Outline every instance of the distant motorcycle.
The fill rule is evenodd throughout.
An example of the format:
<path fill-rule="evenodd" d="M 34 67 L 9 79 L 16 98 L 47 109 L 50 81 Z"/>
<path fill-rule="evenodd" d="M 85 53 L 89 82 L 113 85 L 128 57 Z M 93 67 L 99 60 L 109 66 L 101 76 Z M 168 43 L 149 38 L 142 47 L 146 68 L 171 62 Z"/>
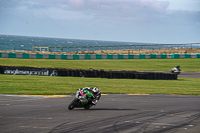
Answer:
<path fill-rule="evenodd" d="M 95 105 L 90 101 L 92 101 L 91 98 L 88 98 L 86 93 L 85 95 L 84 93 L 80 88 L 76 93 L 75 99 L 69 104 L 68 108 L 69 110 L 73 110 L 75 108 L 80 108 L 89 109 L 93 106 Z M 92 94 L 93 93 L 89 94 L 92 95 Z"/>
<path fill-rule="evenodd" d="M 173 70 L 171 72 L 176 74 L 180 74 L 181 72 L 180 66 L 177 66 L 171 69 Z"/>

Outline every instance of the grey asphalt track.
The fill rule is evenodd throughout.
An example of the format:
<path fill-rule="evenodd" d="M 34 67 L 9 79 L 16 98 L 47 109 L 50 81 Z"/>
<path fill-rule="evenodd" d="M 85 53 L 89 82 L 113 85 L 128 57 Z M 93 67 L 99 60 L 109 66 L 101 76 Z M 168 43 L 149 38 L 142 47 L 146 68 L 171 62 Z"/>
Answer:
<path fill-rule="evenodd" d="M 191 78 L 200 78 L 200 72 L 181 72 L 178 76 L 178 77 Z"/>
<path fill-rule="evenodd" d="M 76 108 L 73 110 L 68 110 L 67 105 L 73 100 L 74 96 L 61 98 L 52 98 L 29 96 L 3 95 L 0 95 L 0 132 L 3 133 L 57 133 L 95 133 L 93 132 L 102 133 L 159 133 L 163 132 L 172 133 L 199 133 L 200 129 L 200 96 L 190 96 L 168 95 L 111 95 L 103 95 L 97 105 L 88 110 L 84 110 L 83 108 Z"/>
<path fill-rule="evenodd" d="M 200 96 L 167 95 L 103 95 L 98 104 L 89 110 L 85 110 L 82 108 L 77 108 L 70 111 L 67 107 L 69 103 L 73 100 L 74 96 L 60 98 L 50 97 L 25 96 L 15 95 L 0 95 L 0 133 L 12 133 L 10 132 L 19 133 L 80 133 L 78 132 L 87 133 L 159 133 L 163 132 L 170 133 L 200 133 Z M 196 78 L 200 78 L 200 73 L 196 72 L 182 72 L 178 77 Z"/>

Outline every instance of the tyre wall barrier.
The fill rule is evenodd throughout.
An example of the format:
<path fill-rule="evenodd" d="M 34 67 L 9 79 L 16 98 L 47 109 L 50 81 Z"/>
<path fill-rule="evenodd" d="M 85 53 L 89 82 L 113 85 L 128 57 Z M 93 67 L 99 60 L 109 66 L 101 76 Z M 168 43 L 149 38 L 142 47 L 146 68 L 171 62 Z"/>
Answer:
<path fill-rule="evenodd" d="M 47 54 L 27 53 L 14 53 L 0 52 L 0 58 L 23 58 L 28 59 L 26 58 L 33 59 L 66 59 L 70 60 L 87 59 L 169 59 L 186 58 L 200 58 L 200 53 L 188 54 Z"/>
<path fill-rule="evenodd" d="M 99 70 L 89 69 L 90 70 L 71 69 L 67 69 L 61 68 L 63 69 L 55 68 L 41 68 L 27 67 L 9 66 L 0 66 L 0 74 L 19 75 L 32 75 L 51 76 L 61 76 L 80 77 L 100 78 L 119 79 L 139 79 L 158 80 L 177 80 L 178 75 L 176 74 L 169 73 L 165 72 L 148 72 L 130 71 L 106 71 L 102 70 L 104 69 Z"/>

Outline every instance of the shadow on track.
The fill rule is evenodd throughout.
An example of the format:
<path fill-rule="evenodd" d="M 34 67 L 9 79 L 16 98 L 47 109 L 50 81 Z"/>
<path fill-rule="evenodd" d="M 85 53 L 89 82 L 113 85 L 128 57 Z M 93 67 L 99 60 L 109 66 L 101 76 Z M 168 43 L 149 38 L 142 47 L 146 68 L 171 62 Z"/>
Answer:
<path fill-rule="evenodd" d="M 116 108 L 91 108 L 88 110 L 85 111 L 94 110 L 103 110 L 107 111 L 105 110 L 109 111 L 111 110 L 114 111 L 119 111 L 119 110 L 123 111 L 132 110 L 136 110 L 134 109 L 130 109 Z M 77 110 L 77 111 L 80 110 L 86 110 L 83 108 L 75 108 L 74 111 Z"/>

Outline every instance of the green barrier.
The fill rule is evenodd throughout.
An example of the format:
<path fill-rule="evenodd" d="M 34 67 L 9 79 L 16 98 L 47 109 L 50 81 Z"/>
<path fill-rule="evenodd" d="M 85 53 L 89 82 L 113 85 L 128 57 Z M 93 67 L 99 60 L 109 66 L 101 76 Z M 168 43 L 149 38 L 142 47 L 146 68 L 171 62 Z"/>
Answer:
<path fill-rule="evenodd" d="M 191 58 L 191 54 L 185 54 L 185 58 Z"/>
<path fill-rule="evenodd" d="M 167 55 L 165 54 L 161 54 L 161 58 L 164 59 L 168 58 L 167 57 Z"/>
<path fill-rule="evenodd" d="M 61 59 L 67 59 L 67 55 L 65 54 L 61 54 Z"/>
<path fill-rule="evenodd" d="M 128 57 L 128 59 L 134 59 L 134 54 L 129 54 Z"/>
<path fill-rule="evenodd" d="M 29 54 L 25 53 L 22 53 L 22 58 L 29 58 Z"/>
<path fill-rule="evenodd" d="M 55 54 L 49 54 L 49 59 L 55 59 Z"/>
<path fill-rule="evenodd" d="M 102 54 L 96 54 L 96 59 L 102 59 Z"/>
<path fill-rule="evenodd" d="M 156 54 L 150 54 L 150 59 L 156 59 Z"/>
<path fill-rule="evenodd" d="M 36 54 L 36 59 L 43 59 L 43 54 Z"/>
<path fill-rule="evenodd" d="M 73 59 L 79 59 L 79 55 L 75 54 L 73 54 Z"/>
<path fill-rule="evenodd" d="M 118 54 L 118 59 L 123 59 L 123 54 Z"/>
<path fill-rule="evenodd" d="M 31 53 L 33 54 L 25 53 L 19 53 L 22 54 L 18 56 L 18 54 L 14 53 L 5 53 L 5 56 L 4 53 L 0 52 L 0 58 L 4 57 L 13 58 L 26 58 L 26 59 L 30 58 L 43 59 L 43 58 L 56 59 L 55 57 L 63 59 L 92 59 L 90 58 L 97 59 L 103 59 L 101 58 L 110 59 L 114 59 L 112 58 L 119 59 L 127 59 L 125 58 L 132 59 L 151 59 L 161 58 L 163 59 L 170 58 L 167 56 L 171 56 L 172 59 L 187 58 L 200 58 L 200 53 L 188 54 L 149 54 L 135 54 L 137 55 L 131 54 L 109 54 L 105 55 L 99 54 L 92 54 L 94 55 L 88 54 L 83 55 L 75 54 L 68 55 L 66 54 L 62 54 L 59 56 L 54 55 L 56 54 L 41 54 Z"/>
<path fill-rule="evenodd" d="M 113 59 L 113 54 L 107 54 L 107 59 Z"/>
<path fill-rule="evenodd" d="M 181 57 L 178 55 L 180 54 L 172 54 L 172 58 L 176 59 Z"/>
<path fill-rule="evenodd" d="M 140 54 L 139 57 L 139 59 L 145 59 L 145 54 Z"/>
<path fill-rule="evenodd" d="M 16 58 L 16 53 L 8 53 L 8 58 Z"/>
<path fill-rule="evenodd" d="M 85 59 L 91 59 L 91 55 L 86 54 L 85 57 Z"/>

